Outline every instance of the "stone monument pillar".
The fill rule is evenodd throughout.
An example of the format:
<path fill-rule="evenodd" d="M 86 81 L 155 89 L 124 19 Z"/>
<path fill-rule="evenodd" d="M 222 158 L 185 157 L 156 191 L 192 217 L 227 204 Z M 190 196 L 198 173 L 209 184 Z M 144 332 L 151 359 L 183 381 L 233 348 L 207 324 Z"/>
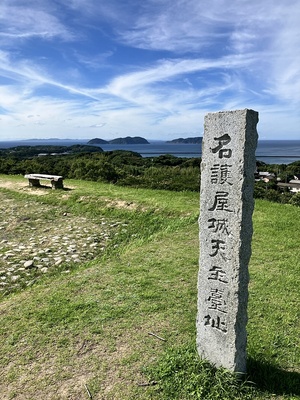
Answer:
<path fill-rule="evenodd" d="M 254 175 L 256 164 L 255 153 L 257 142 L 257 135 L 256 126 L 258 122 L 258 113 L 252 110 L 241 110 L 206 114 L 202 150 L 200 204 L 200 264 L 198 282 L 197 347 L 199 355 L 218 367 L 224 367 L 235 372 L 246 373 L 246 349 L 247 335 L 246 331 L 248 291 L 248 265 L 251 253 L 252 226 Z"/>

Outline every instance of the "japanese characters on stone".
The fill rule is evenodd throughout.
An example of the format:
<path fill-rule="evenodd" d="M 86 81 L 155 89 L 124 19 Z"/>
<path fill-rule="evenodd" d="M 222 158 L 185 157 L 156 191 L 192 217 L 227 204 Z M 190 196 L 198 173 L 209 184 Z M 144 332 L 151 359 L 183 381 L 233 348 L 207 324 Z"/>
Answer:
<path fill-rule="evenodd" d="M 203 324 L 224 333 L 227 333 L 228 289 L 229 282 L 226 261 L 230 260 L 227 244 L 232 236 L 230 228 L 233 210 L 230 201 L 230 188 L 233 184 L 231 180 L 231 172 L 232 164 L 229 162 L 232 156 L 233 150 L 230 145 L 231 139 L 227 133 L 219 137 L 214 137 L 216 146 L 210 149 L 215 158 L 215 161 L 210 169 L 210 182 L 212 186 L 212 204 L 208 205 L 208 209 L 211 215 L 207 222 L 211 252 L 209 253 L 207 281 L 209 288 L 209 292 L 206 299 L 207 309 L 207 313 L 204 317 Z"/>

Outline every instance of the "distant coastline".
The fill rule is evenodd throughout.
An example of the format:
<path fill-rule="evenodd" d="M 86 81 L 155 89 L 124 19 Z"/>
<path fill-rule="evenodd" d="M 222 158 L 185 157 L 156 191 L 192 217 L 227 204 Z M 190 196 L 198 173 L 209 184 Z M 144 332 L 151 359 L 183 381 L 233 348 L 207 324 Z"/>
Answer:
<path fill-rule="evenodd" d="M 74 139 L 67 138 L 63 139 L 59 138 L 33 138 L 31 139 L 20 139 L 20 141 L 61 141 L 59 140 L 68 141 L 73 141 Z"/>
<path fill-rule="evenodd" d="M 96 147 L 101 147 L 104 151 L 123 150 L 136 152 L 142 155 L 142 157 L 155 157 L 167 154 L 173 155 L 177 157 L 192 158 L 200 158 L 202 151 L 202 143 L 199 144 L 178 142 L 176 143 L 164 140 L 147 140 L 148 144 L 113 144 L 109 143 L 105 144 L 92 144 Z M 289 164 L 300 160 L 300 140 L 259 140 L 256 153 L 257 160 L 270 164 Z M 0 141 L 0 149 L 6 149 L 19 146 L 24 146 L 53 145 L 60 146 L 83 145 L 87 145 L 91 139 L 59 139 L 51 138 L 49 139 L 36 139 Z"/>
<path fill-rule="evenodd" d="M 100 138 L 87 139 L 57 138 L 42 138 L 22 139 L 18 141 L 24 141 L 28 142 L 35 141 L 79 141 L 90 145 L 113 144 L 149 144 L 152 142 L 159 142 L 179 144 L 201 144 L 203 138 L 199 137 L 177 138 L 169 140 L 162 140 L 152 141 L 147 139 L 143 137 L 138 136 L 134 137 L 129 136 L 125 137 L 121 137 L 113 139 L 107 140 Z"/>

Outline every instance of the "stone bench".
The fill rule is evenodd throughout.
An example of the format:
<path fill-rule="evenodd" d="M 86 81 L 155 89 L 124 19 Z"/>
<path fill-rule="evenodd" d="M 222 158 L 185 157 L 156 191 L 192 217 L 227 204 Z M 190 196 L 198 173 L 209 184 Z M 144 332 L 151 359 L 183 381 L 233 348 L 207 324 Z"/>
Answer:
<path fill-rule="evenodd" d="M 36 187 L 37 187 L 41 186 L 40 181 L 41 180 L 49 180 L 51 181 L 52 189 L 63 189 L 63 177 L 61 176 L 50 175 L 44 174 L 26 174 L 28 175 L 23 176 L 29 180 L 29 186 Z"/>

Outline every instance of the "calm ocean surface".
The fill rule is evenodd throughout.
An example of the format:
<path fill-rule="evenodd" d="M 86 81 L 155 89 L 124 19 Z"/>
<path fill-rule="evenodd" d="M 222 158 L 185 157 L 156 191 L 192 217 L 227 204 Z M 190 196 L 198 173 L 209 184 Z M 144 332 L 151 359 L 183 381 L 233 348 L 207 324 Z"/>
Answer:
<path fill-rule="evenodd" d="M 125 145 L 107 144 L 98 146 L 105 151 L 116 150 L 125 150 L 134 151 L 140 154 L 144 157 L 153 157 L 165 154 L 171 154 L 178 157 L 201 157 L 201 145 L 189 144 L 177 144 L 167 143 L 163 141 L 151 141 L 150 144 L 144 145 Z M 270 164 L 288 164 L 296 161 L 300 161 L 300 140 L 259 140 L 256 153 L 256 158 L 260 161 Z M 38 140 L 4 141 L 0 141 L 0 149 L 3 149 L 18 146 L 50 145 L 69 146 L 76 144 L 87 144 L 88 140 L 62 140 Z"/>

